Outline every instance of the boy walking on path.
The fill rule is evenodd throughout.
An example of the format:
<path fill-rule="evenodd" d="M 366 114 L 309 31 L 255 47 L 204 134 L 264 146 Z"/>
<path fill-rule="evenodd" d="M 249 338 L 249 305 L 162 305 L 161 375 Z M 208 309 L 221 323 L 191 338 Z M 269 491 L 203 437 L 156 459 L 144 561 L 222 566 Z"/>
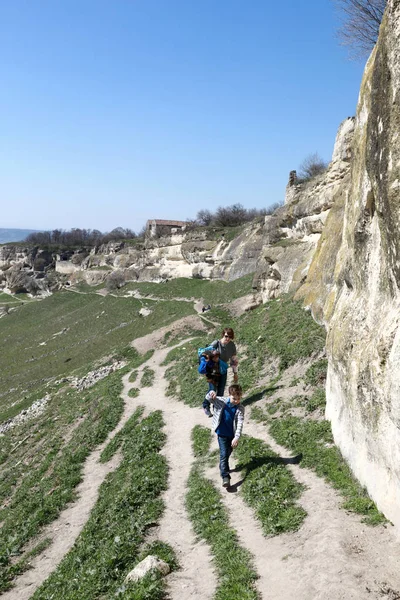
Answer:
<path fill-rule="evenodd" d="M 242 431 L 244 419 L 244 407 L 241 403 L 242 393 L 241 385 L 234 384 L 229 387 L 229 397 L 218 397 L 215 391 L 210 391 L 206 397 L 214 406 L 214 412 L 212 426 L 217 434 L 220 451 L 220 472 L 222 479 L 222 486 L 226 488 L 230 487 L 230 479 L 229 458 L 232 452 L 232 449 L 237 447 Z"/>

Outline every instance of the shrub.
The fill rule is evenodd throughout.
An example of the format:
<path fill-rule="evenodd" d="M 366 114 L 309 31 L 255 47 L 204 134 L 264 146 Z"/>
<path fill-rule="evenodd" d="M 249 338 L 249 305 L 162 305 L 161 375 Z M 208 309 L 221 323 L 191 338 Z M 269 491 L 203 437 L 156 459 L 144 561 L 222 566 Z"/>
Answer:
<path fill-rule="evenodd" d="M 126 282 L 125 280 L 125 276 L 123 272 L 124 271 L 116 270 L 109 275 L 106 281 L 106 286 L 109 291 L 113 291 L 114 290 L 119 289 L 124 286 Z"/>
<path fill-rule="evenodd" d="M 299 168 L 298 182 L 305 182 L 310 180 L 326 171 L 328 164 L 317 154 L 319 153 L 315 153 L 307 156 L 301 164 Z"/>

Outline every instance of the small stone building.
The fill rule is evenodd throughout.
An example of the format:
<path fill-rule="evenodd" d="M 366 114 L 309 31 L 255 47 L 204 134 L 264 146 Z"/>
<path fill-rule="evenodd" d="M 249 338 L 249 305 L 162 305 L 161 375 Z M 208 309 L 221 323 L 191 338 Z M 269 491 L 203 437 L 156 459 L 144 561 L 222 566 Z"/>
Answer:
<path fill-rule="evenodd" d="M 187 223 L 183 221 L 164 220 L 156 219 L 149 219 L 146 224 L 146 237 L 153 237 L 166 236 L 183 232 L 185 230 Z"/>

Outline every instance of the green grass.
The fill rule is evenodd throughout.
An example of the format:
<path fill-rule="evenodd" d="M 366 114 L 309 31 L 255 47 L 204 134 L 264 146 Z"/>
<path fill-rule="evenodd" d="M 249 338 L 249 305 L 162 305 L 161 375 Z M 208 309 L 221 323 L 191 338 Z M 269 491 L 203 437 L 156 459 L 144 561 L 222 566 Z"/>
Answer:
<path fill-rule="evenodd" d="M 201 330 L 188 327 L 183 330 L 173 331 L 168 331 L 165 335 L 163 339 L 162 344 L 166 346 L 171 346 L 175 345 L 181 341 L 190 337 L 197 337 L 204 336 L 204 332 Z"/>
<path fill-rule="evenodd" d="M 7 589 L 13 577 L 25 568 L 23 553 L 24 545 L 35 537 L 43 526 L 53 521 L 67 504 L 75 499 L 75 488 L 81 480 L 83 465 L 91 451 L 106 438 L 107 434 L 118 424 L 123 408 L 120 392 L 122 388 L 121 371 L 109 376 L 84 392 L 69 389 L 61 390 L 56 399 L 50 402 L 46 410 L 34 423 L 29 422 L 9 432 L 1 438 L 0 461 L 2 468 L 0 483 L 0 500 L 4 505 L 1 513 L 2 533 L 0 544 L 0 590 Z"/>
<path fill-rule="evenodd" d="M 252 286 L 253 274 L 249 274 L 231 282 L 216 280 L 211 281 L 207 280 L 182 278 L 172 279 L 163 284 L 148 282 L 143 282 L 129 283 L 117 293 L 124 294 L 126 291 L 135 290 L 139 291 L 142 296 L 152 296 L 166 300 L 171 300 L 175 298 L 194 299 L 198 300 L 203 299 L 206 304 L 211 304 L 213 310 L 205 314 L 209 316 L 213 316 L 214 305 L 228 303 L 233 300 L 252 292 Z"/>
<path fill-rule="evenodd" d="M 130 374 L 128 379 L 130 383 L 134 383 L 137 380 L 138 372 L 137 370 L 133 370 Z"/>
<path fill-rule="evenodd" d="M 245 390 L 255 386 L 265 363 L 275 357 L 279 359 L 279 366 L 281 371 L 300 360 L 322 351 L 325 343 L 325 330 L 313 321 L 311 314 L 305 310 L 300 303 L 294 301 L 287 297 L 283 297 L 278 300 L 271 300 L 265 305 L 243 315 L 232 325 L 235 331 L 235 338 L 240 344 L 245 346 L 247 358 L 241 361 L 239 366 L 240 382 Z"/>
<path fill-rule="evenodd" d="M 154 382 L 155 375 L 155 371 L 150 368 L 146 365 L 143 370 L 142 376 L 141 378 L 140 385 L 143 387 L 152 387 Z"/>
<path fill-rule="evenodd" d="M 1 354 L 0 403 L 0 422 L 11 417 L 43 395 L 49 381 L 68 375 L 75 370 L 86 371 L 97 361 L 107 354 L 115 354 L 133 340 L 189 314 L 195 314 L 191 303 L 169 301 L 160 303 L 149 301 L 153 312 L 145 319 L 138 314 L 143 303 L 131 298 L 102 297 L 94 294 L 77 294 L 69 292 L 60 292 L 39 302 L 25 304 L 0 320 L 0 335 L 7 352 Z M 56 336 L 63 328 L 67 331 Z"/>
<path fill-rule="evenodd" d="M 19 304 L 20 300 L 16 297 L 2 292 L 0 292 L 0 303 L 1 305 L 8 304 Z"/>
<path fill-rule="evenodd" d="M 129 367 L 132 368 L 136 369 L 137 368 L 146 362 L 152 357 L 154 353 L 154 349 L 151 349 L 142 355 L 139 354 L 134 348 L 130 347 L 129 348 L 129 349 L 132 354 L 133 351 L 133 355 L 129 360 Z"/>
<path fill-rule="evenodd" d="M 214 562 L 218 577 L 218 584 L 214 600 L 257 600 L 259 596 L 255 587 L 257 576 L 252 564 L 252 558 L 249 552 L 240 546 L 235 530 L 230 526 L 227 513 L 222 502 L 220 493 L 211 482 L 202 475 L 199 467 L 193 467 L 188 482 L 188 492 L 186 498 L 186 505 L 195 533 L 209 545 L 214 558 Z"/>
<path fill-rule="evenodd" d="M 140 393 L 140 389 L 135 387 L 130 389 L 129 388 L 128 395 L 129 397 L 134 398 L 138 397 Z"/>
<path fill-rule="evenodd" d="M 107 445 L 103 451 L 100 457 L 100 462 L 104 463 L 108 461 L 112 458 L 119 448 L 124 445 L 129 437 L 134 434 L 136 428 L 142 417 L 144 411 L 144 407 L 139 406 L 122 429 L 117 433 Z"/>
<path fill-rule="evenodd" d="M 197 348 L 204 345 L 204 337 L 202 338 L 196 338 L 185 343 L 185 345 L 171 350 L 166 357 L 163 364 L 170 365 L 166 371 L 165 377 L 169 383 L 166 391 L 166 395 L 175 397 L 192 407 L 201 406 L 205 395 L 208 389 L 208 385 L 204 375 L 200 375 L 197 370 L 198 366 Z"/>
<path fill-rule="evenodd" d="M 245 477 L 241 490 L 245 501 L 254 511 L 261 524 L 264 535 L 274 535 L 290 531 L 297 531 L 302 524 L 306 515 L 304 509 L 296 504 L 303 490 L 303 486 L 299 484 L 280 458 L 264 443 L 260 440 L 243 436 L 235 452 L 237 460 L 237 469 L 243 471 Z"/>
<path fill-rule="evenodd" d="M 304 380 L 306 384 L 314 386 L 318 386 L 325 385 L 326 381 L 327 373 L 328 361 L 325 359 L 321 359 L 312 364 L 305 373 Z"/>
<path fill-rule="evenodd" d="M 278 443 L 303 456 L 300 466 L 310 468 L 327 481 L 345 497 L 344 508 L 351 511 L 364 515 L 364 522 L 374 525 L 385 522 L 385 517 L 379 512 L 374 503 L 368 496 L 367 492 L 354 478 L 349 467 L 342 457 L 338 448 L 334 444 L 329 421 L 308 421 L 295 417 L 290 417 L 274 421 L 270 425 L 270 431 Z"/>
<path fill-rule="evenodd" d="M 212 433 L 210 429 L 199 425 L 196 425 L 192 430 L 191 434 L 192 444 L 193 450 L 195 457 L 203 457 L 207 455 L 210 449 L 211 441 L 212 437 Z"/>
<path fill-rule="evenodd" d="M 71 551 L 66 555 L 56 570 L 31 598 L 35 600 L 48 600 L 53 597 L 65 600 L 91 600 L 95 598 L 147 599 L 160 600 L 165 597 L 164 581 L 156 575 L 151 575 L 138 584 L 123 584 L 126 574 L 148 553 L 154 553 L 170 563 L 171 568 L 176 568 L 176 560 L 170 548 L 158 541 L 144 551 L 140 550 L 147 533 L 158 521 L 162 513 L 163 505 L 160 495 L 166 489 L 168 472 L 166 459 L 159 453 L 165 441 L 165 435 L 162 431 L 163 423 L 161 414 L 159 410 L 138 423 L 140 415 L 136 413 L 121 432 L 120 439 L 123 459 L 119 467 L 107 477 L 100 489 L 99 498 L 84 528 Z"/>
<path fill-rule="evenodd" d="M 307 413 L 311 413 L 318 409 L 324 409 L 326 405 L 326 399 L 325 390 L 321 388 L 317 388 L 313 393 L 311 397 L 306 399 L 305 407 Z"/>

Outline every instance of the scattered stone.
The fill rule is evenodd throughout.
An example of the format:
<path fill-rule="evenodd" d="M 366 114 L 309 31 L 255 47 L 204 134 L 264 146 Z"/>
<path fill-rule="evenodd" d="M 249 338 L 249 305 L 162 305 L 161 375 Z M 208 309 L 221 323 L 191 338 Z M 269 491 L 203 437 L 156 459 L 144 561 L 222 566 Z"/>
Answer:
<path fill-rule="evenodd" d="M 140 562 L 125 578 L 125 582 L 136 582 L 143 578 L 149 571 L 154 570 L 159 571 L 162 575 L 166 575 L 170 572 L 170 568 L 168 564 L 164 561 L 153 555 L 148 555 L 145 559 Z"/>
<path fill-rule="evenodd" d="M 19 414 L 12 418 L 0 424 L 0 435 L 5 433 L 16 426 L 19 425 L 32 418 L 37 417 L 43 413 L 51 397 L 48 393 L 44 397 L 34 402 L 29 408 L 22 410 Z"/>
<path fill-rule="evenodd" d="M 96 370 L 88 372 L 83 378 L 79 378 L 75 377 L 69 379 L 71 383 L 71 386 L 81 391 L 88 388 L 92 386 L 100 380 L 106 377 L 111 373 L 122 368 L 127 364 L 123 361 L 117 361 L 112 364 L 104 366 Z"/>
<path fill-rule="evenodd" d="M 144 307 L 140 309 L 139 313 L 140 315 L 145 317 L 151 314 L 152 311 L 149 309 Z"/>

